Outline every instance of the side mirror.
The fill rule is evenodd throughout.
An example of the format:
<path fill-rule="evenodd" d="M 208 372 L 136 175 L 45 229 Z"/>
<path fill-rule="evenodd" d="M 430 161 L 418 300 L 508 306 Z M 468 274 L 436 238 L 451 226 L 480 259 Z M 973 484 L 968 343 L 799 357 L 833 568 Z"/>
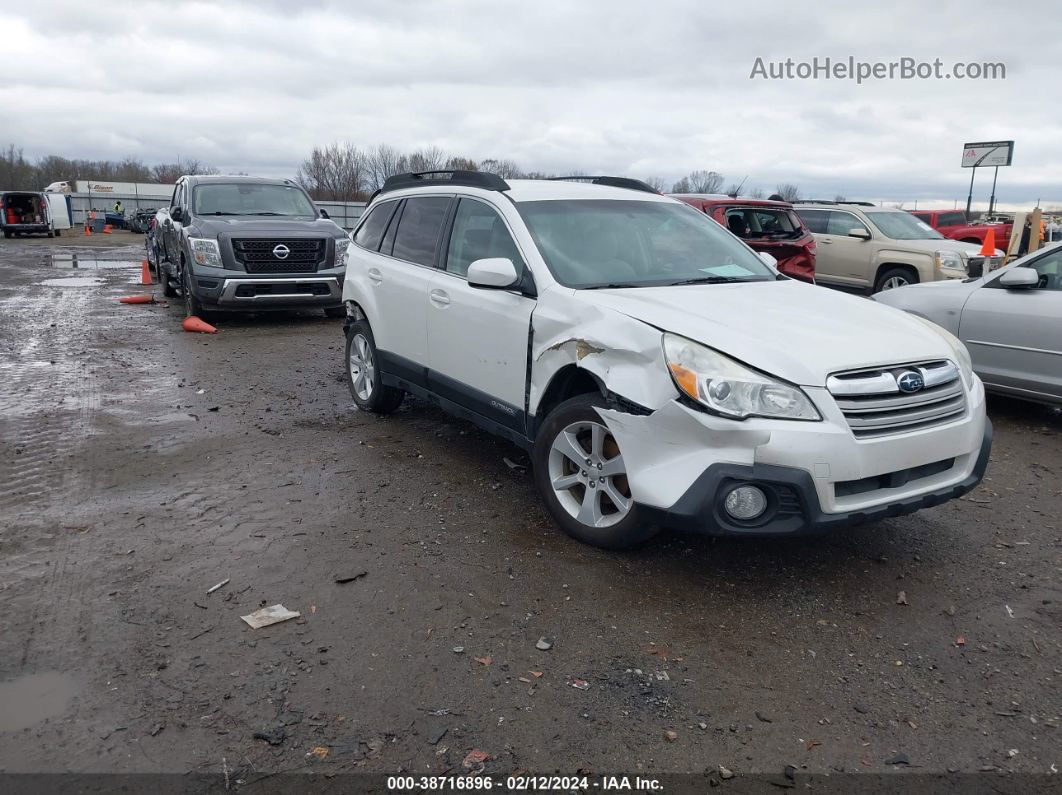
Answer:
<path fill-rule="evenodd" d="M 320 216 L 325 219 L 330 219 L 330 215 L 328 213 L 325 209 L 321 208 L 320 211 Z"/>
<path fill-rule="evenodd" d="M 474 261 L 470 264 L 467 273 L 467 281 L 470 286 L 484 288 L 502 289 L 515 286 L 519 278 L 514 264 L 509 258 L 487 258 Z"/>
<path fill-rule="evenodd" d="M 170 215 L 171 219 L 175 222 L 181 223 L 184 219 L 182 209 L 179 207 L 175 207 L 177 208 L 172 209 Z"/>
<path fill-rule="evenodd" d="M 1033 268 L 1018 266 L 1007 270 L 999 279 L 999 284 L 1004 287 L 1010 289 L 1026 289 L 1038 286 L 1040 279 L 1039 275 Z"/>
<path fill-rule="evenodd" d="M 777 271 L 777 259 L 772 255 L 766 252 L 758 252 L 758 256 L 764 264 L 773 270 Z"/>
<path fill-rule="evenodd" d="M 871 238 L 870 232 L 864 228 L 860 227 L 861 228 L 852 228 L 848 231 L 847 236 L 857 238 L 865 241 Z"/>

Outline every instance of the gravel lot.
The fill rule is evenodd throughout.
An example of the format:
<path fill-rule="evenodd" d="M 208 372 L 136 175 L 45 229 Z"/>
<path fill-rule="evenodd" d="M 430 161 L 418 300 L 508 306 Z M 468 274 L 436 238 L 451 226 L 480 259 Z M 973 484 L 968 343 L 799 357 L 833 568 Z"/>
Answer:
<path fill-rule="evenodd" d="M 0 242 L 0 593 L 0 772 L 229 772 L 236 781 L 280 771 L 458 773 L 471 749 L 488 753 L 485 771 L 672 773 L 760 773 L 849 771 L 978 775 L 1003 784 L 1012 773 L 1046 774 L 1062 761 L 1062 413 L 1020 402 L 991 400 L 996 441 L 986 483 L 965 498 L 921 513 L 812 540 L 726 541 L 666 534 L 634 553 L 612 554 L 581 546 L 556 531 L 537 500 L 520 451 L 413 399 L 385 420 L 356 412 L 343 380 L 342 322 L 308 314 L 222 320 L 217 336 L 181 333 L 179 306 L 120 306 L 118 296 L 139 292 L 139 237 L 117 234 L 107 238 Z M 302 618 L 252 631 L 239 616 L 279 602 Z"/>

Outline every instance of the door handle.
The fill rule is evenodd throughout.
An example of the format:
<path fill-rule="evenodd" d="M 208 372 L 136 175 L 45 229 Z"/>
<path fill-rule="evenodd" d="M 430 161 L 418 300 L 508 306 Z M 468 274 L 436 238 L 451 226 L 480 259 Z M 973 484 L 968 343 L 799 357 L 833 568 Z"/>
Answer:
<path fill-rule="evenodd" d="M 376 283 L 381 283 L 383 279 L 382 274 L 379 269 L 375 268 L 369 268 L 367 272 L 368 278 L 372 281 Z"/>
<path fill-rule="evenodd" d="M 449 305 L 450 301 L 449 297 L 444 291 L 436 289 L 431 291 L 429 295 L 430 300 L 437 305 L 442 306 Z"/>

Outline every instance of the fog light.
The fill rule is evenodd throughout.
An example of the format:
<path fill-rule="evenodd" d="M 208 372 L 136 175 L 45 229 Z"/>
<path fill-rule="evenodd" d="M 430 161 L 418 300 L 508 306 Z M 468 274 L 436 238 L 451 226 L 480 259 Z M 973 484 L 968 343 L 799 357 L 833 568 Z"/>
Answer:
<path fill-rule="evenodd" d="M 724 504 L 727 512 L 731 517 L 741 520 L 752 520 L 764 513 L 767 506 L 767 497 L 759 487 L 745 485 L 734 488 L 727 494 Z"/>

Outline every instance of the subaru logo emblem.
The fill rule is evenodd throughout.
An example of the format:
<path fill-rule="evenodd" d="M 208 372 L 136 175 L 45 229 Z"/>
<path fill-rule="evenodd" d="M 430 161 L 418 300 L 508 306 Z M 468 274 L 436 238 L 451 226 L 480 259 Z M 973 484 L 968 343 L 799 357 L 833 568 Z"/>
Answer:
<path fill-rule="evenodd" d="M 897 385 L 901 392 L 912 393 L 917 392 L 923 389 L 925 385 L 923 377 L 920 373 L 912 371 L 905 371 L 896 378 Z"/>
<path fill-rule="evenodd" d="M 275 258 L 282 260 L 286 259 L 290 255 L 290 250 L 285 244 L 277 244 L 272 251 Z"/>

